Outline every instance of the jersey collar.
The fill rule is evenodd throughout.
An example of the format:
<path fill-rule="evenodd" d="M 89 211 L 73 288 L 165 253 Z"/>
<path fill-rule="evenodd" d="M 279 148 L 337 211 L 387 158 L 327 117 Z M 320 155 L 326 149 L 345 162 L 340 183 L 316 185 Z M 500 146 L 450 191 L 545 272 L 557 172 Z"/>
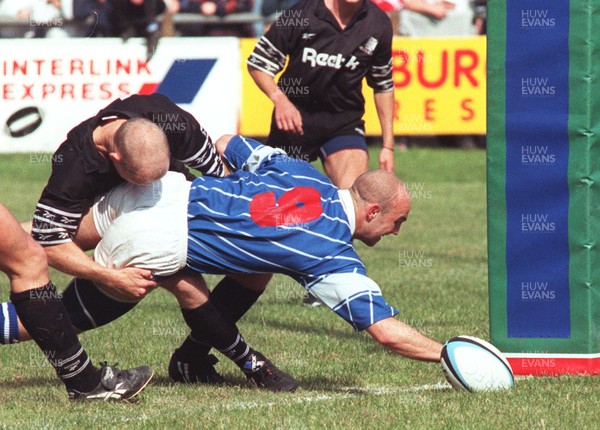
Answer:
<path fill-rule="evenodd" d="M 350 226 L 351 233 L 353 236 L 355 229 L 355 213 L 354 204 L 351 196 L 349 190 L 338 190 L 338 194 L 344 210 L 348 218 Z"/>
<path fill-rule="evenodd" d="M 319 0 L 316 7 L 315 11 L 315 15 L 322 20 L 330 22 L 333 25 L 339 30 L 340 29 L 339 25 L 333 16 L 331 12 L 325 5 L 324 0 Z M 362 7 L 352 20 L 346 27 L 347 30 L 349 28 L 364 15 L 368 13 L 368 4 L 371 0 L 364 0 Z"/>

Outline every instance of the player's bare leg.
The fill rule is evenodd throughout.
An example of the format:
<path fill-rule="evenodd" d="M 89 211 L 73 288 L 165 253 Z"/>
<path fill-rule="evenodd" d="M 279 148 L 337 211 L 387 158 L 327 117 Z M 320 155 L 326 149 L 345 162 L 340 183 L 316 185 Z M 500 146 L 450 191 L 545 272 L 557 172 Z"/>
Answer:
<path fill-rule="evenodd" d="M 191 309 L 203 305 L 208 301 L 210 293 L 203 277 L 199 274 L 192 274 L 186 271 L 182 271 L 159 282 L 160 286 L 166 289 L 174 295 L 182 309 Z"/>
<path fill-rule="evenodd" d="M 66 318 L 67 312 L 59 294 L 49 277 L 46 253 L 21 226 L 8 210 L 0 204 L 0 269 L 9 277 L 11 289 L 11 299 L 15 313 L 11 319 L 14 327 L 17 314 L 22 324 L 44 353 L 67 389 L 70 399 L 128 399 L 136 395 L 145 388 L 154 373 L 151 368 L 144 366 L 123 372 L 113 366 L 104 366 L 100 369 L 94 367 L 78 339 L 68 318 Z M 3 312 L 8 309 L 3 306 Z"/>
<path fill-rule="evenodd" d="M 368 153 L 362 149 L 345 149 L 329 154 L 323 162 L 324 169 L 327 175 L 336 186 L 341 189 L 347 189 L 351 187 L 357 177 L 368 170 L 369 162 Z"/>

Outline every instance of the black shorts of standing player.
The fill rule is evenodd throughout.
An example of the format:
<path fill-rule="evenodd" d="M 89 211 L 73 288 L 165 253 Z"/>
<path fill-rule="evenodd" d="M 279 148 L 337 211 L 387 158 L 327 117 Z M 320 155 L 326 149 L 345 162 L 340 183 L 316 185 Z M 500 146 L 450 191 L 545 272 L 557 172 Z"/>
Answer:
<path fill-rule="evenodd" d="M 364 121 L 359 117 L 350 121 L 339 113 L 318 112 L 302 111 L 302 117 L 304 133 L 303 135 L 282 131 L 276 126 L 276 121 L 272 119 L 270 133 L 266 145 L 282 149 L 291 157 L 305 161 L 315 161 L 318 157 L 322 161 L 333 153 L 345 149 L 357 149 L 368 150 L 365 137 Z"/>

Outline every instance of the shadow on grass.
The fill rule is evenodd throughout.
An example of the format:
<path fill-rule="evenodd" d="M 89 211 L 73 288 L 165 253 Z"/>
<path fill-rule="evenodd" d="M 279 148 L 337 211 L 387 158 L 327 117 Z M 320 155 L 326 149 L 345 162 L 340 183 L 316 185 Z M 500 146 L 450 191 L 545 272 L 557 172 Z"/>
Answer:
<path fill-rule="evenodd" d="M 51 385 L 62 385 L 58 378 L 50 377 L 17 377 L 19 378 L 4 379 L 0 379 L 0 386 L 4 389 L 18 389 L 38 387 L 42 386 Z"/>
<path fill-rule="evenodd" d="M 240 377 L 236 377 L 229 375 L 222 375 L 225 380 L 225 385 L 211 385 L 203 383 L 182 383 L 173 381 L 169 376 L 163 375 L 158 375 L 153 378 L 150 385 L 165 387 L 171 387 L 182 386 L 193 387 L 195 386 L 203 389 L 206 388 L 246 388 L 255 389 L 248 380 L 247 381 L 240 373 Z"/>
<path fill-rule="evenodd" d="M 224 375 L 225 384 L 212 386 L 200 383 L 192 384 L 183 384 L 172 381 L 168 376 L 161 375 L 155 377 L 150 384 L 152 386 L 167 387 L 174 387 L 178 385 L 184 385 L 188 387 L 192 387 L 196 386 L 200 389 L 208 389 L 212 388 L 217 389 L 231 389 L 263 392 L 268 393 L 270 391 L 258 388 L 253 385 L 243 377 L 235 377 L 228 375 Z M 361 381 L 348 375 L 346 377 L 340 378 L 328 378 L 324 377 L 304 378 L 297 378 L 300 384 L 300 389 L 296 392 L 309 391 L 314 391 L 340 393 L 349 393 L 349 389 L 342 389 L 338 387 L 354 386 Z M 368 394 L 368 392 L 359 390 L 352 389 L 352 394 Z"/>
<path fill-rule="evenodd" d="M 317 321 L 313 324 L 307 323 L 300 323 L 296 320 L 292 322 L 282 321 L 274 318 L 268 321 L 269 328 L 301 333 L 311 333 L 340 338 L 357 339 L 357 335 L 350 326 L 345 330 L 336 329 L 329 324 L 323 325 L 319 325 Z M 244 322 L 255 324 L 262 324 L 264 320 L 263 316 L 259 314 L 253 314 L 250 312 L 244 316 Z M 316 309 L 310 312 L 320 312 L 322 311 L 332 313 L 326 308 L 321 309 Z"/>
<path fill-rule="evenodd" d="M 316 377 L 302 378 L 300 388 L 305 391 L 313 391 L 339 393 L 348 393 L 348 389 L 342 389 L 339 387 L 352 386 L 360 382 L 359 378 L 353 378 L 348 375 L 346 377 L 340 378 L 336 378 Z"/>

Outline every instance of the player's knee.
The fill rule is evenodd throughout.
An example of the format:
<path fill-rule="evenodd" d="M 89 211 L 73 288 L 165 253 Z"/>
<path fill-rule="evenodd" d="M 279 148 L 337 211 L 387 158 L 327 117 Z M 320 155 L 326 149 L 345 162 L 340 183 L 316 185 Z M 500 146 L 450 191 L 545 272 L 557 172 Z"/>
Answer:
<path fill-rule="evenodd" d="M 27 251 L 26 256 L 31 262 L 37 266 L 43 266 L 47 265 L 47 256 L 42 246 L 40 245 L 28 236 L 26 247 Z"/>
<path fill-rule="evenodd" d="M 22 278 L 31 280 L 31 288 L 36 288 L 42 285 L 36 285 L 36 280 L 39 279 L 42 284 L 47 282 L 48 270 L 48 263 L 47 256 L 42 246 L 33 240 L 30 236 L 26 235 L 26 238 L 20 250 L 16 252 L 19 258 L 15 259 L 14 270 L 14 274 Z"/>
<path fill-rule="evenodd" d="M 257 274 L 256 277 L 253 282 L 254 282 L 254 290 L 262 290 L 266 289 L 267 286 L 273 276 L 273 274 Z"/>

